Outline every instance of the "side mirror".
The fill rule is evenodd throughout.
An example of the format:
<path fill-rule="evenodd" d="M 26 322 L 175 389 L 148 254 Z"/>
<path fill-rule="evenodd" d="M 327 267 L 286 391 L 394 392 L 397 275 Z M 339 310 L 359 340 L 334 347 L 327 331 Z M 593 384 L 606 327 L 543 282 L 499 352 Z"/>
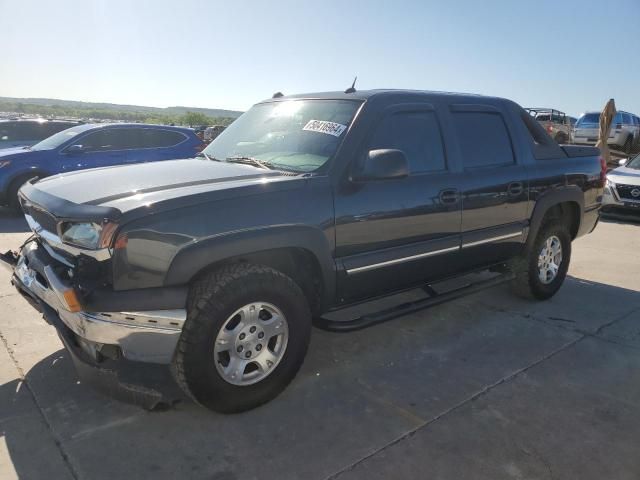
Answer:
<path fill-rule="evenodd" d="M 76 144 L 68 147 L 65 151 L 67 153 L 71 154 L 75 154 L 82 153 L 84 150 L 82 145 Z"/>
<path fill-rule="evenodd" d="M 362 182 L 404 178 L 408 176 L 409 172 L 408 162 L 406 156 L 403 151 L 395 149 L 379 149 L 369 151 L 361 167 L 352 173 L 351 180 L 355 182 Z"/>
<path fill-rule="evenodd" d="M 625 166 L 629 159 L 627 158 L 622 158 L 624 159 L 620 159 L 618 163 L 619 165 L 620 166 Z"/>

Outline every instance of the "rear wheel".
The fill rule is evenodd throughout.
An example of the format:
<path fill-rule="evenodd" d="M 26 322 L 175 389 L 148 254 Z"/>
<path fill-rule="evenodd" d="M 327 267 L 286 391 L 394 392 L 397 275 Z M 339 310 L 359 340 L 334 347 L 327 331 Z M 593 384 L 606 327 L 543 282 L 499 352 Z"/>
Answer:
<path fill-rule="evenodd" d="M 521 297 L 543 300 L 552 297 L 560 288 L 567 274 L 571 255 L 571 237 L 566 227 L 557 221 L 551 221 L 542 227 L 530 248 L 520 257 L 513 261 L 512 268 L 516 274 L 516 278 L 512 283 L 512 290 Z"/>
<path fill-rule="evenodd" d="M 180 386 L 197 402 L 210 409 L 225 413 L 239 412 L 253 408 L 276 397 L 295 376 L 303 362 L 310 338 L 311 314 L 304 294 L 295 282 L 280 272 L 264 266 L 247 264 L 234 264 L 209 274 L 195 283 L 190 294 L 187 319 L 177 350 L 173 367 L 174 375 Z"/>

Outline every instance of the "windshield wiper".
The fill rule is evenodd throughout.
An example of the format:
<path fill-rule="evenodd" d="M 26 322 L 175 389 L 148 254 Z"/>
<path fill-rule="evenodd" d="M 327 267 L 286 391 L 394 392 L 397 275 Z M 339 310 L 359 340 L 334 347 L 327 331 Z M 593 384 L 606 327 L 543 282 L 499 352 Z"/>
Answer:
<path fill-rule="evenodd" d="M 254 157 L 246 156 L 232 156 L 225 159 L 227 162 L 236 163 L 246 164 L 256 166 L 262 168 L 271 170 L 275 168 L 274 165 L 269 162 L 258 159 Z"/>

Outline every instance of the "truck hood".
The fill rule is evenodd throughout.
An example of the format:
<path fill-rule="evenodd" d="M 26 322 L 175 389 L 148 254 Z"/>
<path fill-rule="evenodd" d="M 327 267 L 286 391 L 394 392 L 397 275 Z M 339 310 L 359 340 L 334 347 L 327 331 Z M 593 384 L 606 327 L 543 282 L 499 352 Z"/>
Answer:
<path fill-rule="evenodd" d="M 617 184 L 635 185 L 640 186 L 640 170 L 632 168 L 624 167 L 620 167 L 611 171 L 607 174 L 607 178 L 611 181 Z"/>
<path fill-rule="evenodd" d="M 33 187 L 51 196 L 57 197 L 71 203 L 114 208 L 123 213 L 143 205 L 147 206 L 176 197 L 183 197 L 216 190 L 228 190 L 232 188 L 269 183 L 276 181 L 293 179 L 292 175 L 283 172 L 266 170 L 248 165 L 228 163 L 195 158 L 194 159 L 174 160 L 94 169 L 65 173 L 46 178 L 36 183 Z"/>

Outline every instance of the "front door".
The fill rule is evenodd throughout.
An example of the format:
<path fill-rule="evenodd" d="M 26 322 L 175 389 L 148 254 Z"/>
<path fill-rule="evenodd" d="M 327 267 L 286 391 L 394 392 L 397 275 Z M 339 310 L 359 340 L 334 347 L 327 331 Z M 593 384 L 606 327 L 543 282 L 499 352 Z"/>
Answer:
<path fill-rule="evenodd" d="M 423 280 L 437 277 L 447 270 L 447 263 L 459 253 L 461 210 L 458 175 L 450 172 L 438 117 L 435 110 L 430 105 L 421 104 L 394 107 L 384 112 L 355 162 L 365 157 L 368 151 L 378 149 L 401 149 L 408 159 L 410 174 L 407 178 L 359 183 L 346 181 L 335 189 L 336 231 L 336 255 L 340 271 L 338 280 L 344 303 L 412 285 Z"/>

